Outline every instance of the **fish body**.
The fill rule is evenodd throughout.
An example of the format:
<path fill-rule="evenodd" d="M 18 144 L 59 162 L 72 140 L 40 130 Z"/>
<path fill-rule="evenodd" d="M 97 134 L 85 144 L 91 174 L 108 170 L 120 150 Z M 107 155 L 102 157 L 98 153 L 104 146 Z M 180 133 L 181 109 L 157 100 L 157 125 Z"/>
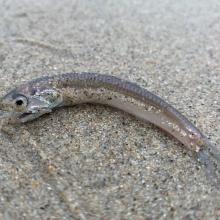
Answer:
<path fill-rule="evenodd" d="M 174 137 L 190 150 L 196 153 L 199 161 L 209 167 L 209 173 L 213 175 L 216 171 L 215 167 L 220 166 L 220 157 L 216 148 L 209 143 L 205 135 L 177 110 L 164 100 L 156 95 L 141 87 L 134 83 L 109 75 L 105 75 L 93 73 L 67 73 L 59 75 L 43 77 L 24 83 L 11 91 L 3 97 L 0 102 L 0 109 L 11 113 L 10 116 L 14 121 L 22 123 L 33 120 L 45 114 L 53 111 L 53 109 L 64 106 L 73 106 L 82 103 L 95 103 L 107 105 L 114 107 L 129 113 L 141 120 L 149 122 L 161 128 Z"/>

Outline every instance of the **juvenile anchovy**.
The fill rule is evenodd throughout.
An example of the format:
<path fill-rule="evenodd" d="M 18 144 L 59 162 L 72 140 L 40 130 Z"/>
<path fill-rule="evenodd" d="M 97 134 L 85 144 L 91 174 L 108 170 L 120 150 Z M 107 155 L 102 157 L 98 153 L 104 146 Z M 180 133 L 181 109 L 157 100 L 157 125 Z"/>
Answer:
<path fill-rule="evenodd" d="M 220 161 L 220 157 L 216 149 L 208 143 L 207 138 L 185 117 L 176 109 L 159 97 L 133 83 L 108 75 L 103 75 L 92 73 L 68 73 L 66 74 L 39 78 L 21 85 L 10 92 L 1 99 L 0 106 L 1 110 L 10 112 L 10 118 L 17 122 L 26 122 L 32 120 L 52 111 L 52 109 L 63 106 L 70 106 L 81 103 L 97 103 L 115 107 L 131 114 L 142 120 L 147 121 L 161 128 L 173 136 L 189 149 L 195 152 L 199 160 L 207 167 L 208 174 L 213 177 L 219 169 Z"/>

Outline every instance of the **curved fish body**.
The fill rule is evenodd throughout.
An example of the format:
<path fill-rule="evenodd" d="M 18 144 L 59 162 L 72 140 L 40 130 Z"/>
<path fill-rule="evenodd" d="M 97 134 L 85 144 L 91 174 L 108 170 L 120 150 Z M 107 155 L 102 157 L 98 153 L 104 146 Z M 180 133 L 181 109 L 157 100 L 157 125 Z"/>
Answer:
<path fill-rule="evenodd" d="M 189 149 L 195 152 L 199 160 L 209 168 L 209 173 L 216 173 L 215 167 L 219 166 L 219 155 L 216 149 L 208 143 L 207 138 L 184 116 L 177 110 L 161 98 L 145 89 L 140 87 L 136 84 L 123 80 L 113 76 L 90 73 L 69 73 L 48 77 L 44 77 L 27 82 L 17 87 L 2 98 L 0 104 L 0 108 L 4 111 L 11 112 L 10 117 L 17 122 L 24 122 L 32 120 L 52 111 L 55 108 L 66 106 L 71 106 L 82 103 L 95 103 L 107 105 L 114 107 L 129 113 L 141 120 L 149 122 L 161 128 L 173 136 Z"/>

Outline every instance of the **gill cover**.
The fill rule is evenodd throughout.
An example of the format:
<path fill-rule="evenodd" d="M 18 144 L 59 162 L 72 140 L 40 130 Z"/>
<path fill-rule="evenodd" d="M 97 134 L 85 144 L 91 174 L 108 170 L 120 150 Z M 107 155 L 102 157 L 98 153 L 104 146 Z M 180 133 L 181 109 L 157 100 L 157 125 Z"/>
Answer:
<path fill-rule="evenodd" d="M 50 109 L 50 110 L 54 108 L 54 107 L 58 107 L 63 101 L 63 99 L 59 92 L 59 91 L 52 89 L 45 89 L 45 90 L 37 92 L 32 96 L 29 97 L 28 102 L 28 109 L 32 111 L 38 111 L 42 109 Z"/>

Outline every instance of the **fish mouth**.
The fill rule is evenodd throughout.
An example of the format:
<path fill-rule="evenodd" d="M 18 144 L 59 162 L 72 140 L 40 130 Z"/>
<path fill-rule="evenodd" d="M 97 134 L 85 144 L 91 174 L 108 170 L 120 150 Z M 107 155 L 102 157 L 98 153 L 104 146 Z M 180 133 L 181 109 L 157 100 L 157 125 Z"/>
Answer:
<path fill-rule="evenodd" d="M 20 119 L 24 118 L 33 114 L 35 113 L 32 112 L 23 112 L 25 113 L 21 113 L 19 116 Z"/>
<path fill-rule="evenodd" d="M 30 111 L 26 112 L 24 112 L 17 115 L 17 117 L 18 121 L 23 123 L 29 121 L 31 121 L 38 117 L 39 113 L 34 112 Z"/>
<path fill-rule="evenodd" d="M 31 121 L 35 119 L 40 117 L 40 116 L 51 112 L 53 110 L 49 108 L 42 108 L 40 109 L 32 109 L 28 111 L 24 112 L 16 112 L 6 111 L 0 110 L 0 119 L 2 119 L 7 118 L 12 120 L 13 122 L 18 123 L 22 122 L 23 123 L 29 121 Z"/>
<path fill-rule="evenodd" d="M 19 120 L 24 123 L 24 122 L 31 121 L 35 119 L 40 117 L 40 116 L 51 112 L 51 109 L 47 108 L 44 108 L 36 110 L 31 110 L 26 112 L 20 113 L 18 117 Z"/>
<path fill-rule="evenodd" d="M 0 110 L 0 119 L 9 119 L 12 123 L 16 123 L 29 121 L 34 119 L 35 118 L 36 118 L 38 113 L 30 112 L 32 111 L 28 112 L 19 113 L 17 112 L 9 112 Z"/>
<path fill-rule="evenodd" d="M 33 115 L 37 115 L 41 114 L 39 115 L 51 112 L 51 109 L 47 108 L 42 108 L 40 109 L 32 109 L 28 111 L 20 113 L 19 116 L 19 118 L 23 118 Z"/>

